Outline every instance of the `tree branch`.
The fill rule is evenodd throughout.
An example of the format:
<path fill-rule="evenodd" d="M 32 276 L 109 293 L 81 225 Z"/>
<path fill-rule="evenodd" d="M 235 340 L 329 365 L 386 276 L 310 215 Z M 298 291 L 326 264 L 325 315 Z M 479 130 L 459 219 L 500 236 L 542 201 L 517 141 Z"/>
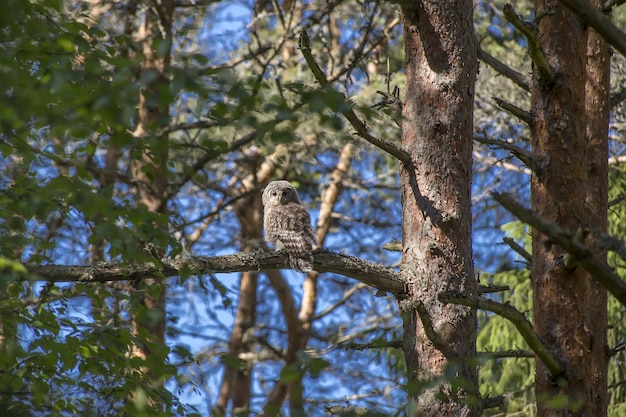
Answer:
<path fill-rule="evenodd" d="M 612 9 L 626 2 L 626 0 L 609 0 L 604 3 L 602 8 L 604 12 L 611 12 Z"/>
<path fill-rule="evenodd" d="M 558 0 L 565 6 L 577 15 L 588 24 L 610 44 L 623 55 L 626 56 L 626 34 L 615 25 L 611 21 L 604 13 L 590 5 L 586 0 Z"/>
<path fill-rule="evenodd" d="M 611 236 L 599 230 L 592 230 L 592 235 L 597 241 L 599 248 L 603 250 L 609 250 L 617 254 L 622 260 L 626 261 L 626 247 L 621 239 Z"/>
<path fill-rule="evenodd" d="M 550 351 L 538 335 L 534 330 L 532 325 L 524 315 L 508 303 L 504 304 L 491 300 L 478 297 L 468 296 L 458 293 L 446 292 L 439 294 L 439 300 L 444 303 L 450 303 L 468 306 L 474 308 L 490 311 L 508 320 L 515 326 L 531 349 L 544 364 L 554 377 L 559 377 L 563 372 L 563 368 L 557 357 Z"/>
<path fill-rule="evenodd" d="M 552 84 L 555 78 L 555 74 L 549 64 L 546 57 L 541 49 L 540 42 L 540 35 L 535 27 L 531 24 L 522 20 L 518 14 L 515 11 L 510 3 L 507 3 L 503 9 L 504 16 L 512 25 L 525 35 L 528 41 L 528 53 L 538 70 L 540 79 L 547 84 Z"/>
<path fill-rule="evenodd" d="M 376 340 L 371 342 L 363 343 L 352 341 L 347 342 L 341 345 L 342 348 L 356 351 L 360 351 L 374 349 L 389 348 L 402 349 L 402 340 L 398 340 L 382 341 Z"/>
<path fill-rule="evenodd" d="M 476 353 L 480 359 L 490 359 L 513 358 L 535 358 L 535 355 L 533 351 L 516 349 L 518 350 L 493 351 L 485 351 Z"/>
<path fill-rule="evenodd" d="M 370 134 L 365 123 L 361 121 L 351 108 L 340 111 L 356 131 L 358 135 L 373 145 L 386 152 L 400 161 L 406 166 L 411 166 L 412 162 L 410 154 L 397 146 L 393 143 L 376 137 Z M 326 76 L 316 62 L 311 52 L 308 35 L 305 30 L 300 33 L 300 49 L 306 62 L 315 78 L 322 87 L 327 88 L 332 88 L 329 84 Z"/>
<path fill-rule="evenodd" d="M 428 311 L 425 306 L 420 300 L 413 301 L 413 306 L 417 312 L 422 324 L 425 333 L 428 338 L 436 348 L 442 352 L 448 352 L 447 345 L 443 339 L 435 329 L 432 320 Z"/>
<path fill-rule="evenodd" d="M 530 93 L 530 86 L 524 75 L 510 67 L 485 51 L 479 46 L 477 46 L 477 57 L 483 62 L 492 67 L 495 71 L 509 79 L 524 90 Z"/>
<path fill-rule="evenodd" d="M 535 173 L 539 172 L 539 164 L 535 156 L 530 152 L 524 149 L 511 144 L 503 140 L 499 140 L 491 139 L 485 136 L 478 135 L 474 135 L 474 140 L 481 143 L 488 145 L 496 146 L 500 148 L 508 151 L 512 154 L 531 170 Z"/>
<path fill-rule="evenodd" d="M 241 252 L 230 255 L 207 257 L 195 257 L 191 259 L 163 259 L 160 266 L 150 263 L 121 265 L 116 263 L 90 266 L 36 265 L 26 265 L 29 275 L 37 275 L 39 279 L 51 282 L 101 282 L 127 280 L 140 280 L 146 277 L 170 277 L 182 275 L 207 275 L 219 273 L 250 271 L 260 271 L 289 268 L 288 255 L 284 252 L 272 251 L 264 252 L 259 251 L 246 253 Z M 389 292 L 403 299 L 406 292 L 405 286 L 398 273 L 389 268 L 354 257 L 323 250 L 314 250 L 314 269 L 319 272 L 332 272 L 352 278 L 385 292 Z"/>
<path fill-rule="evenodd" d="M 479 285 L 479 290 L 481 294 L 494 293 L 498 292 L 509 291 L 510 287 L 507 285 L 495 285 L 489 284 L 491 285 Z"/>
<path fill-rule="evenodd" d="M 511 238 L 507 237 L 503 237 L 503 242 L 506 244 L 517 253 L 521 256 L 530 264 L 532 261 L 532 255 L 527 251 L 520 245 Z"/>
<path fill-rule="evenodd" d="M 626 306 L 626 284 L 613 270 L 609 265 L 595 257 L 592 251 L 577 240 L 575 235 L 551 223 L 544 220 L 528 209 L 519 204 L 509 195 L 496 193 L 492 193 L 493 197 L 497 201 L 506 209 L 522 221 L 545 235 L 553 242 L 574 256 L 576 260 L 598 283 L 604 287 L 622 304 Z"/>
<path fill-rule="evenodd" d="M 527 125 L 531 126 L 533 119 L 532 115 L 530 112 L 523 109 L 498 97 L 492 97 L 492 98 L 500 108 L 515 116 L 519 119 L 526 123 Z"/>

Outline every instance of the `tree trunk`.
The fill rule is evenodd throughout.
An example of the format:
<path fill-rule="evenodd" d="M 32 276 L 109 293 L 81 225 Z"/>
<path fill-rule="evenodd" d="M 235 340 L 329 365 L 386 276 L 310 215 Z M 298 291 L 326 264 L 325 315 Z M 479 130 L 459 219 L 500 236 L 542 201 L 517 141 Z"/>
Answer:
<path fill-rule="evenodd" d="M 535 14 L 541 17 L 539 24 L 541 47 L 556 76 L 553 83 L 548 84 L 535 74 L 533 84 L 533 110 L 535 117 L 532 129 L 532 147 L 540 167 L 531 180 L 532 207 L 537 214 L 563 228 L 575 232 L 589 227 L 606 229 L 606 177 L 608 112 L 606 74 L 608 60 L 601 42 L 588 37 L 589 28 L 570 11 L 553 1 L 535 0 Z M 537 333 L 561 360 L 564 366 L 564 376 L 551 375 L 543 364 L 537 359 L 536 384 L 538 416 L 598 416 L 605 412 L 606 388 L 606 358 L 603 352 L 606 338 L 606 296 L 585 271 L 569 259 L 566 252 L 537 231 L 533 231 L 532 283 L 535 326 Z M 598 108 L 586 116 L 586 108 Z"/>
<path fill-rule="evenodd" d="M 608 220 L 608 132 L 610 110 L 610 86 L 611 54 L 609 46 L 595 30 L 590 30 L 587 41 L 587 63 L 585 85 L 585 109 L 587 117 L 586 136 L 587 148 L 585 152 L 586 157 L 585 210 L 587 226 L 607 232 Z M 607 389 L 608 356 L 607 349 L 607 290 L 594 280 L 589 278 L 587 293 L 590 331 L 594 339 L 591 349 L 591 373 L 592 383 L 595 390 L 592 394 L 593 417 L 606 417 L 608 404 Z M 599 249 L 596 241 L 592 240 L 591 245 L 597 257 L 606 261 L 606 252 Z M 590 4 L 602 10 L 603 0 L 591 0 Z"/>
<path fill-rule="evenodd" d="M 402 146 L 411 156 L 415 166 L 404 166 L 401 173 L 403 195 L 403 247 L 402 274 L 408 285 L 409 299 L 400 302 L 404 323 L 404 349 L 409 375 L 409 389 L 412 396 L 411 414 L 423 416 L 469 416 L 478 414 L 477 371 L 475 361 L 476 313 L 471 308 L 438 302 L 438 293 L 446 291 L 455 291 L 477 296 L 477 283 L 474 277 L 471 250 L 470 184 L 472 171 L 473 93 L 477 66 L 472 15 L 472 0 L 463 0 L 455 2 L 401 2 L 405 42 L 407 89 L 403 112 Z"/>
<path fill-rule="evenodd" d="M 155 5 L 147 8 L 137 35 L 143 54 L 140 66 L 140 76 L 147 73 L 156 73 L 156 77 L 142 88 L 139 98 L 137 126 L 133 133 L 135 150 L 131 164 L 131 172 L 137 186 L 137 201 L 145 205 L 151 212 L 166 213 L 167 189 L 168 185 L 167 170 L 169 143 L 167 135 L 157 136 L 156 131 L 169 123 L 169 110 L 162 97 L 163 91 L 167 91 L 172 41 L 172 20 L 174 8 L 174 0 L 164 0 Z M 165 325 L 166 321 L 165 306 L 165 285 L 162 278 L 147 278 L 138 285 L 138 291 L 132 296 L 140 307 L 133 312 L 132 322 L 133 332 L 138 335 L 141 329 L 146 329 L 149 335 L 149 340 L 133 348 L 132 354 L 145 360 L 154 354 L 150 346 L 162 346 L 165 342 Z M 153 388 L 158 392 L 163 388 L 163 379 L 151 369 L 141 369 L 144 373 L 148 374 Z M 161 398 L 153 394 L 148 400 L 148 404 L 157 409 L 161 408 Z M 151 255 L 159 258 L 164 255 L 164 248 L 149 249 L 144 247 L 139 250 L 154 251 Z M 157 45 L 165 46 L 156 51 Z"/>
<path fill-rule="evenodd" d="M 232 401 L 232 416 L 249 416 L 249 408 L 252 391 L 251 379 L 253 364 L 244 362 L 239 359 L 242 353 L 247 353 L 253 350 L 249 337 L 246 337 L 246 333 L 249 329 L 253 329 L 256 323 L 258 272 L 242 272 L 239 289 L 240 295 L 237 310 L 229 343 L 229 361 L 224 368 L 224 377 L 214 412 L 215 417 L 227 414 L 228 403 Z M 236 205 L 236 212 L 241 228 L 242 252 L 249 252 L 258 248 L 263 239 L 263 210 L 260 193 L 255 194 L 240 201 Z"/>
<path fill-rule="evenodd" d="M 586 222 L 589 228 L 607 232 L 608 220 L 608 129 L 610 113 L 610 49 L 608 43 L 594 30 L 590 28 L 587 44 L 586 83 L 585 87 L 586 133 L 587 147 L 586 151 L 585 204 Z M 587 300 L 590 329 L 593 340 L 591 348 L 592 391 L 592 403 L 593 417 L 603 417 L 607 415 L 608 399 L 607 375 L 608 369 L 607 330 L 608 325 L 607 310 L 607 290 L 592 279 L 588 279 Z M 607 253 L 599 248 L 594 239 L 590 243 L 597 257 L 606 261 Z M 591 4 L 600 9 L 604 6 L 602 0 L 591 0 Z"/>

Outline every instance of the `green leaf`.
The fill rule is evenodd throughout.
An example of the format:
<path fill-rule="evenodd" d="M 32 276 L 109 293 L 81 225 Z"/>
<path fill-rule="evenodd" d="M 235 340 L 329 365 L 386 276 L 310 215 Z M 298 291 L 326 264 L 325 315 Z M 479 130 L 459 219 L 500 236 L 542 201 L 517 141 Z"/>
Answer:
<path fill-rule="evenodd" d="M 317 378 L 323 370 L 327 369 L 331 364 L 330 362 L 324 359 L 320 358 L 313 358 L 309 360 L 306 366 L 309 372 L 313 378 Z"/>

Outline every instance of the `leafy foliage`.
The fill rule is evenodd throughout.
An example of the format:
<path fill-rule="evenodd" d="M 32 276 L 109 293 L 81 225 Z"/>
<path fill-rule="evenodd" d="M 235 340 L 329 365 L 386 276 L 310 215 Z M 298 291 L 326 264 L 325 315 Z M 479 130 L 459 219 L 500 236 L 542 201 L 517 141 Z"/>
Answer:
<path fill-rule="evenodd" d="M 227 366 L 251 377 L 249 411 L 259 412 L 267 406 L 288 415 L 287 405 L 268 406 L 268 398 L 277 385 L 302 382 L 306 415 L 404 415 L 407 392 L 406 369 L 398 342 L 403 336 L 396 302 L 341 276 L 325 276 L 318 281 L 318 298 L 306 345 L 285 361 L 291 335 L 274 282 L 262 273 L 258 277 L 253 319 L 242 332 L 240 356 L 229 356 L 240 297 L 239 276 L 184 276 L 154 285 L 77 283 L 44 285 L 27 274 L 22 264 L 72 264 L 160 262 L 159 258 L 227 253 L 262 244 L 245 226 L 254 216 L 242 215 L 260 192 L 263 172 L 293 181 L 315 218 L 346 144 L 355 145 L 350 169 L 343 174 L 343 188 L 333 209 L 325 247 L 397 268 L 399 255 L 379 249 L 388 241 L 401 238 L 400 182 L 395 161 L 355 138 L 339 112 L 351 105 L 375 135 L 398 144 L 400 132 L 385 97 L 403 84 L 402 34 L 395 7 L 383 2 L 311 1 L 306 9 L 286 10 L 272 2 L 213 2 L 174 9 L 172 45 L 165 36 L 148 43 L 143 37 L 154 2 L 8 1 L 0 18 L 0 76 L 4 81 L 0 103 L 0 415 L 205 415 L 214 409 Z M 509 285 L 510 291 L 493 296 L 532 316 L 529 275 L 506 247 L 493 245 L 506 235 L 528 246 L 528 231 L 494 204 L 487 191 L 503 186 L 527 200 L 529 171 L 505 151 L 477 144 L 474 169 L 474 251 L 483 284 Z M 492 102 L 495 95 L 528 108 L 530 95 L 482 64 L 476 88 L 475 134 L 505 139 L 527 149 L 528 129 Z M 532 358 L 480 359 L 481 394 L 492 396 L 507 394 L 509 413 L 532 409 Z M 482 48 L 527 76 L 531 70 L 524 49 L 524 39 L 502 18 L 500 1 L 476 2 L 476 27 Z M 610 346 L 616 349 L 610 368 L 610 416 L 622 415 L 626 401 L 624 306 L 610 302 Z M 486 352 L 527 349 L 516 330 L 501 318 L 481 312 L 478 348 Z M 320 67 L 326 72 L 334 89 L 319 89 L 300 57 L 294 34 L 307 29 Z M 149 207 L 141 195 L 142 178 L 155 183 L 158 155 L 167 154 L 167 187 L 160 212 Z M 283 277 L 296 306 L 304 299 L 301 276 L 285 273 Z M 624 203 L 611 207 L 611 234 L 624 237 Z M 622 197 L 626 186 L 618 164 L 611 174 L 611 197 Z M 623 107 L 616 106 L 611 127 L 616 136 L 623 133 Z M 163 74 L 145 63 L 168 56 L 170 63 Z M 156 115 L 140 137 L 141 109 Z M 623 62 L 616 57 L 614 87 L 620 87 Z M 518 13 L 530 17 L 531 3 L 516 2 Z M 165 312 L 147 305 L 152 299 L 165 303 Z M 612 265 L 623 275 L 622 260 L 611 256 Z M 613 155 L 623 155 L 623 145 L 612 142 Z M 153 329 L 164 323 L 163 341 Z"/>

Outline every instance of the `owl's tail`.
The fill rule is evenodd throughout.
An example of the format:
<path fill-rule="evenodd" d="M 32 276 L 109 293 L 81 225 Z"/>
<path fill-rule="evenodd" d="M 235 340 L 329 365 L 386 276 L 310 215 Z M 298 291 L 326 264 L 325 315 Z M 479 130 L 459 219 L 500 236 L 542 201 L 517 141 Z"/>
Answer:
<path fill-rule="evenodd" d="M 313 257 L 301 258 L 303 257 L 297 257 L 291 254 L 289 256 L 289 261 L 291 268 L 299 272 L 308 272 L 313 270 Z"/>

